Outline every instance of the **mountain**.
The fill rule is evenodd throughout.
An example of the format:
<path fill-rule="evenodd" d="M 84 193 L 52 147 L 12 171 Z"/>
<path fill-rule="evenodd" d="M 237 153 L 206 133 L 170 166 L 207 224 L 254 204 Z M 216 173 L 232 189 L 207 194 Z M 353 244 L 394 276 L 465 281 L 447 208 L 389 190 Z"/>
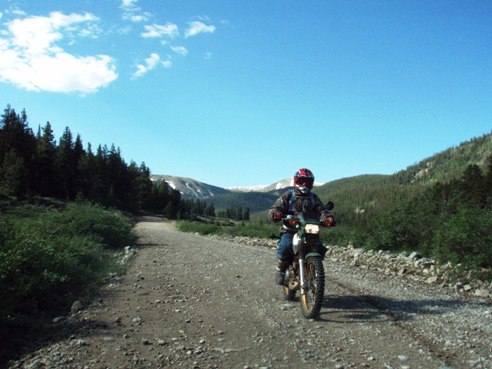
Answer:
<path fill-rule="evenodd" d="M 292 186 L 292 179 L 285 179 L 270 185 L 263 185 L 246 187 L 235 187 L 223 188 L 204 183 L 191 178 L 167 175 L 151 175 L 151 180 L 157 183 L 164 180 L 172 188 L 179 191 L 184 199 L 199 199 L 201 200 L 208 199 L 212 200 L 219 196 L 229 195 L 225 197 L 232 199 L 235 193 L 239 198 L 240 194 L 251 193 L 269 193 L 284 189 Z M 233 204 L 238 202 L 242 203 L 245 201 L 231 200 Z M 254 195 L 252 196 L 241 196 L 244 198 L 249 198 L 253 199 Z M 318 183 L 315 183 L 315 186 L 322 185 Z M 222 203 L 225 201 L 220 201 L 218 202 Z M 235 205 L 230 206 L 239 207 Z"/>
<path fill-rule="evenodd" d="M 400 184 L 411 184 L 415 183 L 428 184 L 438 182 L 447 182 L 461 177 L 466 167 L 470 165 L 477 165 L 484 170 L 487 160 L 492 153 L 492 132 L 479 137 L 474 138 L 429 157 L 393 175 Z"/>
<path fill-rule="evenodd" d="M 225 189 L 235 192 L 269 192 L 287 188 L 293 186 L 293 178 L 287 178 L 272 184 L 268 185 L 251 186 L 237 187 L 229 187 Z M 321 186 L 324 184 L 319 182 L 315 182 L 314 185 L 316 187 Z"/>
<path fill-rule="evenodd" d="M 267 192 L 230 192 L 232 193 L 217 196 L 210 200 L 214 205 L 217 210 L 223 210 L 229 208 L 236 208 L 249 209 L 251 213 L 259 212 L 270 208 L 271 206 L 284 190 L 284 189 L 280 190 Z"/>
<path fill-rule="evenodd" d="M 341 179 L 330 182 L 319 188 L 316 192 L 322 200 L 331 200 L 335 202 L 335 210 L 345 221 L 355 223 L 361 214 L 367 213 L 370 209 L 371 213 L 387 211 L 396 205 L 404 203 L 418 195 L 423 193 L 433 184 L 438 182 L 443 183 L 462 178 L 465 169 L 470 165 L 478 165 L 485 173 L 488 158 L 492 155 L 492 132 L 478 138 L 474 138 L 429 157 L 392 175 L 363 175 Z"/>
<path fill-rule="evenodd" d="M 285 188 L 290 186 L 290 180 L 288 179 L 266 186 L 257 186 L 248 188 L 244 187 L 236 191 L 215 186 L 198 181 L 191 178 L 167 175 L 151 175 L 151 180 L 158 183 L 164 181 L 172 188 L 179 191 L 183 199 L 202 200 L 212 203 L 217 210 L 224 210 L 228 208 L 249 208 L 251 213 L 261 211 L 270 207 L 273 202 L 278 198 Z"/>
<path fill-rule="evenodd" d="M 446 182 L 453 179 L 460 178 L 468 165 L 475 164 L 484 169 L 487 159 L 492 153 L 492 133 L 477 137 L 429 157 L 392 175 L 362 175 L 335 180 L 321 185 L 317 183 L 316 192 L 323 201 L 335 200 L 337 212 L 357 213 L 369 208 L 377 207 L 382 203 L 388 203 L 394 200 L 411 197 L 414 193 L 422 191 L 422 187 L 437 182 Z M 275 200 L 284 190 L 292 185 L 290 178 L 279 181 L 270 185 L 247 187 L 223 188 L 207 184 L 188 178 L 155 175 L 151 178 L 156 181 L 164 180 L 172 187 L 180 191 L 184 199 L 202 199 L 213 202 L 216 209 L 224 209 L 230 207 L 236 207 L 249 208 L 252 213 L 268 209 Z"/>
<path fill-rule="evenodd" d="M 285 188 L 292 186 L 292 180 L 291 178 L 287 178 L 273 184 L 267 185 L 250 186 L 238 187 L 228 187 L 227 189 L 234 192 L 268 192 L 277 190 Z"/>
<path fill-rule="evenodd" d="M 201 182 L 190 178 L 167 175 L 151 175 L 151 180 L 158 183 L 164 180 L 172 188 L 179 191 L 183 199 L 199 199 L 201 200 L 215 197 L 216 196 L 230 193 L 230 191 L 226 189 Z"/>

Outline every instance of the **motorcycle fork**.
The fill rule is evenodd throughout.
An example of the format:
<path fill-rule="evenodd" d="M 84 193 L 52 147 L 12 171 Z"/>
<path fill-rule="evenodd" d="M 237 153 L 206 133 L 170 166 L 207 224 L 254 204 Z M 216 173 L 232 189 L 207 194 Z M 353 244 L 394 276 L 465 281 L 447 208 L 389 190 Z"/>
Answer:
<path fill-rule="evenodd" d="M 299 261 L 299 274 L 300 284 L 300 291 L 301 295 L 304 295 L 305 293 L 305 276 L 304 272 L 305 264 L 303 256 L 302 259 L 300 256 Z"/>

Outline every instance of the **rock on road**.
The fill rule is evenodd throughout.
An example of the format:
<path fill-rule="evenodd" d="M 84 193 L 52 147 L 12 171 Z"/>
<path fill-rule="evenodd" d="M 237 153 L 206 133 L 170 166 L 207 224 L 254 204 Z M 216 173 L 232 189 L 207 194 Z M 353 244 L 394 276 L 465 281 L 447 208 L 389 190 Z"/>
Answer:
<path fill-rule="evenodd" d="M 281 289 L 273 283 L 275 259 L 274 249 L 245 245 L 176 231 L 170 223 L 158 221 L 143 221 L 136 226 L 140 246 L 125 275 L 112 281 L 103 291 L 101 298 L 72 317 L 73 332 L 70 336 L 38 351 L 29 357 L 16 362 L 12 367 L 55 368 L 360 368 L 428 369 L 491 368 L 492 307 L 486 302 L 466 301 L 442 292 L 436 287 L 419 285 L 326 260 L 326 291 L 320 319 L 316 321 L 303 319 L 298 302 L 283 301 Z"/>

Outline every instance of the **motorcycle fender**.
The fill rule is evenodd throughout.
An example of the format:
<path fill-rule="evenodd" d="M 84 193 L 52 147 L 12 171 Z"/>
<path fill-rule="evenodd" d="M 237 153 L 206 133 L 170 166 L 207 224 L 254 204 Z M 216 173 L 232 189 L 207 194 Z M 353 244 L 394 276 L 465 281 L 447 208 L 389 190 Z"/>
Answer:
<path fill-rule="evenodd" d="M 316 252 L 312 252 L 308 253 L 305 257 L 305 261 L 306 260 L 311 257 L 315 257 L 322 258 L 321 254 L 320 254 Z"/>

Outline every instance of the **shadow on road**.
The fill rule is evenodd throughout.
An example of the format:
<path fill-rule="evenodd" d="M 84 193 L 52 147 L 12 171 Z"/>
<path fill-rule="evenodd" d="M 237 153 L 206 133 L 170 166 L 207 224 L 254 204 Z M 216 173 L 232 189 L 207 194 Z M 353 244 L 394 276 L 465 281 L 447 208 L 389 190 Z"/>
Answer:
<path fill-rule="evenodd" d="M 393 300 L 378 296 L 364 295 L 357 296 L 325 296 L 320 316 L 320 321 L 328 321 L 342 323 L 378 322 L 393 321 L 403 321 L 412 319 L 417 315 L 439 315 L 451 311 L 459 310 L 470 303 L 459 300 Z"/>
<path fill-rule="evenodd" d="M 36 319 L 32 317 L 26 317 L 7 322 L 2 322 L 0 328 L 0 339 L 2 343 L 0 346 L 0 369 L 9 368 L 9 361 L 18 359 L 23 355 L 34 352 L 39 349 L 53 343 L 62 341 L 68 338 L 84 336 L 97 329 L 108 329 L 107 323 L 90 320 L 85 320 L 67 319 L 59 323 L 54 323 L 49 319 Z"/>

